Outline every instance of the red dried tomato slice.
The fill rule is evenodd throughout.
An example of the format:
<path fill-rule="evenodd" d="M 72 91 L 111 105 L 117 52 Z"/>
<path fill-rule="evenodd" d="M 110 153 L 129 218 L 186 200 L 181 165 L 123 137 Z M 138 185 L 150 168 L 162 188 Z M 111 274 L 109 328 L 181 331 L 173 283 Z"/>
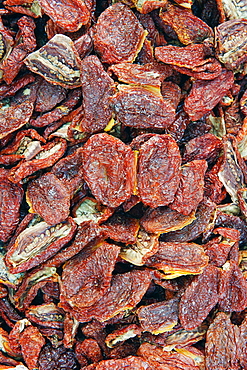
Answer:
<path fill-rule="evenodd" d="M 28 204 L 30 205 L 32 212 L 37 213 L 48 223 L 51 225 L 57 224 L 61 222 L 66 220 L 69 215 L 70 207 L 70 193 L 67 188 L 62 181 L 58 179 L 53 173 L 48 173 L 35 180 L 34 180 L 29 184 L 26 195 Z"/>
<path fill-rule="evenodd" d="M 125 5 L 121 3 L 117 3 L 107 8 L 99 17 L 96 26 L 94 38 L 94 46 L 96 51 L 101 57 L 102 62 L 110 64 L 122 62 L 133 62 L 142 46 L 144 40 L 146 36 L 146 33 L 132 11 Z M 130 33 L 132 37 L 129 37 Z"/>
<path fill-rule="evenodd" d="M 84 146 L 84 178 L 93 194 L 98 201 L 110 207 L 116 207 L 118 206 L 130 197 L 134 190 L 135 180 L 135 164 L 134 155 L 129 146 L 126 145 L 118 139 L 106 134 L 96 134 L 91 137 Z"/>
<path fill-rule="evenodd" d="M 152 207 L 165 206 L 172 202 L 179 185 L 181 169 L 180 171 L 181 159 L 179 149 L 174 139 L 168 135 L 164 135 L 160 136 L 156 136 L 151 138 L 141 146 L 138 164 L 138 189 L 139 195 L 143 203 Z"/>

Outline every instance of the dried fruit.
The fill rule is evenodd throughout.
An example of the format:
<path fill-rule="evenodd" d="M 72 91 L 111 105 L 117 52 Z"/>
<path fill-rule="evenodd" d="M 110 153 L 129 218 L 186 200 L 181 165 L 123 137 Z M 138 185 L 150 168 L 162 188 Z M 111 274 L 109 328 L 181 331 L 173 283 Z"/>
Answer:
<path fill-rule="evenodd" d="M 201 274 L 203 270 L 207 265 L 208 259 L 202 247 L 194 243 L 180 243 L 176 242 L 170 243 L 160 242 L 158 251 L 152 256 L 147 259 L 146 264 L 147 265 L 162 271 L 166 274 L 166 278 L 175 278 L 181 275 L 194 274 Z"/>
<path fill-rule="evenodd" d="M 25 62 L 28 68 L 44 77 L 49 82 L 53 84 L 57 84 L 66 88 L 74 88 L 81 85 L 79 67 L 80 69 L 79 57 L 71 39 L 63 34 L 56 35 L 41 48 L 39 50 L 32 53 L 26 58 Z"/>
<path fill-rule="evenodd" d="M 104 70 L 103 66 L 96 56 L 89 56 L 83 59 L 81 66 L 81 76 L 83 99 L 83 110 L 84 112 L 82 120 L 80 122 L 80 129 L 89 133 L 97 132 L 107 127 L 112 118 L 112 110 L 110 106 L 111 97 L 115 92 L 115 83 Z"/>
<path fill-rule="evenodd" d="M 65 31 L 74 32 L 80 29 L 82 25 L 84 25 L 88 23 L 90 19 L 90 11 L 87 6 L 87 4 L 82 0 L 73 0 L 65 1 L 63 0 L 55 1 L 39 0 L 40 5 L 42 10 L 54 21 L 56 25 L 60 27 Z"/>
<path fill-rule="evenodd" d="M 93 136 L 89 139 L 84 147 L 84 177 L 91 191 L 98 201 L 110 207 L 116 207 L 118 206 L 130 197 L 134 190 L 135 178 L 135 166 L 134 155 L 129 147 L 118 139 L 106 134 L 98 134 Z"/>
<path fill-rule="evenodd" d="M 146 370 L 246 370 L 247 314 L 247 180 L 246 5 L 244 0 L 179 0 L 103 0 L 5 0 L 1 2 L 0 21 L 0 368 L 20 370 L 36 369 L 77 370 L 139 369 Z"/>
<path fill-rule="evenodd" d="M 110 245 L 106 242 L 95 247 L 82 250 L 79 254 L 68 262 L 65 266 L 63 270 L 61 286 L 61 302 L 65 301 L 69 306 L 74 307 L 78 310 L 82 307 L 90 307 L 102 297 L 110 286 L 112 274 L 116 260 L 120 251 L 120 248 L 114 245 Z"/>
<path fill-rule="evenodd" d="M 146 88 L 146 87 L 119 85 L 118 87 L 118 91 L 112 99 L 113 108 L 117 118 L 123 125 L 133 127 L 141 128 L 166 129 L 175 119 L 175 110 L 171 101 L 165 101 L 158 89 Z"/>
<path fill-rule="evenodd" d="M 102 62 L 110 64 L 124 62 L 133 62 L 141 48 L 147 33 L 143 28 L 134 14 L 125 4 L 117 3 L 107 8 L 99 17 L 96 26 L 94 38 L 94 44 L 96 52 L 99 54 Z M 131 34 L 132 38 L 129 38 L 129 34 Z"/>
<path fill-rule="evenodd" d="M 184 107 L 185 111 L 189 116 L 191 120 L 197 120 L 203 117 L 205 114 L 210 112 L 220 101 L 227 92 L 232 86 L 234 81 L 232 72 L 225 69 L 223 69 L 220 75 L 214 79 L 209 81 L 201 80 L 196 80 L 193 84 L 192 88 L 189 94 L 186 98 Z"/>
<path fill-rule="evenodd" d="M 238 369 L 238 344 L 237 327 L 231 324 L 229 316 L 223 312 L 219 312 L 213 322 L 210 326 L 207 333 L 206 340 L 206 369 L 209 370 Z"/>
<path fill-rule="evenodd" d="M 43 221 L 27 228 L 18 235 L 10 249 L 8 251 L 6 257 L 6 262 L 11 271 L 15 273 L 24 271 L 38 265 L 54 255 L 64 245 L 73 237 L 76 227 L 73 219 L 69 218 L 66 222 L 61 222 L 52 226 Z"/>
<path fill-rule="evenodd" d="M 218 291 L 219 289 L 220 271 L 216 266 L 208 265 L 202 274 L 195 278 L 185 291 L 180 301 L 179 314 L 180 321 L 183 327 L 188 330 L 192 330 L 199 326 L 207 316 L 211 310 L 217 303 L 219 299 L 219 295 Z"/>
<path fill-rule="evenodd" d="M 144 331 L 148 331 L 156 335 L 163 332 L 169 331 L 177 324 L 178 320 L 178 305 L 179 299 L 175 298 L 164 302 L 155 303 L 147 306 L 141 306 L 137 312 L 139 321 Z"/>
<path fill-rule="evenodd" d="M 180 175 L 180 169 L 181 159 L 178 147 L 174 139 L 167 135 L 155 136 L 151 138 L 145 143 L 141 147 L 138 159 L 138 173 L 137 177 L 138 181 L 138 192 L 140 197 L 144 204 L 154 208 L 160 206 L 165 206 L 172 202 L 179 185 Z"/>
<path fill-rule="evenodd" d="M 48 173 L 37 179 L 31 182 L 29 187 L 27 191 L 27 201 L 29 204 L 33 213 L 38 213 L 48 224 L 53 225 L 60 223 L 64 221 L 68 218 L 69 214 L 70 202 L 70 194 L 67 188 L 62 181 L 58 179 L 53 173 Z"/>

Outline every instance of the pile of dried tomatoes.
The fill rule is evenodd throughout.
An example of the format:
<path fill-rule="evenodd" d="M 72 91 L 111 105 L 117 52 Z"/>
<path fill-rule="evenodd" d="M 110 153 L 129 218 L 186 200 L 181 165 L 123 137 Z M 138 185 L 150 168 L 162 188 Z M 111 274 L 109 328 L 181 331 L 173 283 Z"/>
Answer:
<path fill-rule="evenodd" d="M 119 370 L 127 368 L 135 370 L 238 370 L 247 368 L 247 88 L 247 6 L 245 1 L 216 0 L 123 0 L 5 0 L 0 3 L 0 297 L 0 369 L 33 370 Z"/>

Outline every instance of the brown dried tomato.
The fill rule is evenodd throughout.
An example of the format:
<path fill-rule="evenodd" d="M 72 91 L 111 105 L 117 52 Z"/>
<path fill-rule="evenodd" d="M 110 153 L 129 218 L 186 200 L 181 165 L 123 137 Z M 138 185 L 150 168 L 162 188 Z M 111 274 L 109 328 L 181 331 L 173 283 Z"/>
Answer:
<path fill-rule="evenodd" d="M 215 31 L 216 33 L 215 37 L 216 45 L 216 51 L 218 59 L 229 69 L 235 69 L 242 63 L 246 61 L 246 45 L 245 40 L 247 32 L 247 23 L 245 19 L 233 19 L 223 23 L 217 27 Z"/>
<path fill-rule="evenodd" d="M 231 324 L 230 318 L 227 314 L 223 312 L 219 312 L 210 326 L 207 332 L 206 341 L 206 370 L 212 370 L 239 369 L 238 362 L 238 342 L 237 327 Z"/>
<path fill-rule="evenodd" d="M 179 242 L 168 243 L 160 242 L 158 251 L 152 256 L 148 258 L 145 264 L 151 267 L 161 270 L 166 274 L 167 278 L 171 278 L 176 277 L 181 275 L 194 274 L 200 274 L 207 265 L 208 263 L 208 258 L 205 254 L 204 249 L 200 245 L 193 243 L 177 243 Z"/>
<path fill-rule="evenodd" d="M 189 116 L 191 120 L 197 120 L 203 117 L 207 113 L 208 113 L 219 103 L 222 98 L 232 86 L 234 82 L 233 76 L 232 72 L 225 69 L 223 69 L 220 75 L 212 80 L 208 81 L 202 80 L 196 80 L 193 85 L 191 90 L 188 96 L 186 97 L 184 107 L 185 111 Z"/>
<path fill-rule="evenodd" d="M 136 242 L 137 235 L 139 228 L 139 224 L 137 220 L 135 219 L 129 218 L 124 215 L 126 214 L 116 213 L 115 214 L 102 224 L 101 227 L 106 237 L 113 239 L 114 241 L 131 244 Z"/>
<path fill-rule="evenodd" d="M 176 192 L 178 188 L 180 177 L 180 169 L 181 159 L 178 147 L 174 139 L 173 139 L 168 135 L 164 135 L 160 136 L 156 136 L 151 138 L 141 146 L 138 162 L 138 191 L 140 198 L 144 204 L 148 205 L 154 208 L 159 206 L 163 206 L 167 205 L 173 201 Z"/>
<path fill-rule="evenodd" d="M 159 234 L 182 229 L 182 228 L 191 223 L 195 220 L 195 212 L 193 212 L 187 216 L 180 213 L 175 210 L 173 210 L 168 207 L 159 207 L 147 210 L 142 218 L 141 217 L 140 223 L 148 233 L 155 233 Z"/>
<path fill-rule="evenodd" d="M 110 245 L 105 242 L 92 248 L 85 248 L 76 256 L 71 259 L 65 266 L 63 270 L 61 285 L 61 303 L 66 302 L 69 306 L 74 307 L 78 310 L 82 307 L 86 307 L 91 306 L 102 297 L 110 286 L 112 272 L 114 268 L 116 260 L 120 251 L 120 248 L 114 245 Z"/>
<path fill-rule="evenodd" d="M 0 221 L 0 240 L 5 242 L 11 237 L 17 226 L 19 222 L 20 211 L 20 207 L 23 195 L 23 190 L 18 184 L 14 184 L 7 179 L 8 171 L 2 168 L 0 170 L 0 198 L 1 202 Z"/>
<path fill-rule="evenodd" d="M 58 224 L 64 221 L 68 218 L 70 209 L 70 194 L 66 185 L 53 174 L 51 173 L 47 173 L 37 179 L 32 181 L 29 185 L 26 195 L 28 204 L 30 205 L 32 213 L 38 213 L 48 224 L 53 225 Z"/>
<path fill-rule="evenodd" d="M 46 14 L 60 27 L 65 31 L 73 32 L 78 30 L 83 25 L 87 24 L 90 20 L 90 11 L 87 6 L 83 0 L 69 0 L 64 1 L 64 0 L 55 1 L 39 0 L 40 5 L 45 14 Z"/>
<path fill-rule="evenodd" d="M 94 38 L 94 46 L 96 51 L 100 56 L 103 63 L 113 64 L 123 62 L 133 62 L 141 48 L 147 33 L 143 28 L 134 14 L 125 4 L 117 3 L 107 8 L 99 17 L 96 26 Z M 131 34 L 131 38 L 128 36 Z"/>
<path fill-rule="evenodd" d="M 144 65 L 134 64 L 123 62 L 125 63 L 120 63 L 113 65 L 108 68 L 108 72 L 117 76 L 119 81 L 130 84 L 133 84 L 143 86 L 150 86 L 158 88 L 160 87 L 163 80 L 168 77 L 172 74 L 170 66 L 163 65 L 160 63 L 149 63 Z"/>
<path fill-rule="evenodd" d="M 81 62 L 81 76 L 83 99 L 83 117 L 79 125 L 81 130 L 92 133 L 100 131 L 106 128 L 112 117 L 113 112 L 110 106 L 110 101 L 112 96 L 115 92 L 115 83 L 104 70 L 103 66 L 96 56 L 88 56 Z"/>
<path fill-rule="evenodd" d="M 181 8 L 170 3 L 167 3 L 166 7 L 162 9 L 160 16 L 161 19 L 175 31 L 181 43 L 185 45 L 202 42 L 203 40 L 213 36 L 213 32 L 211 28 L 204 22 L 199 18 L 192 14 L 192 12 L 186 9 Z"/>
<path fill-rule="evenodd" d="M 62 104 L 56 107 L 52 110 L 39 116 L 35 119 L 30 119 L 30 124 L 35 127 L 43 127 L 53 123 L 61 119 L 65 116 L 68 116 L 69 114 L 76 105 L 81 97 L 81 93 L 80 89 L 75 89 L 68 93 L 68 96 Z"/>
<path fill-rule="evenodd" d="M 118 206 L 130 197 L 134 190 L 135 180 L 135 164 L 134 155 L 130 148 L 118 139 L 106 134 L 98 134 L 91 137 L 84 146 L 84 178 L 93 194 L 98 201 L 110 207 L 116 207 Z"/>
<path fill-rule="evenodd" d="M 179 314 L 180 321 L 182 325 L 185 329 L 191 330 L 195 328 L 200 325 L 207 316 L 211 310 L 217 303 L 219 299 L 219 293 L 218 293 L 220 277 L 220 271 L 216 266 L 208 265 L 202 274 L 194 278 L 193 282 L 189 285 L 181 299 L 179 309 L 180 313 Z"/>
<path fill-rule="evenodd" d="M 172 100 L 165 100 L 158 89 L 152 89 L 144 87 L 120 85 L 118 87 L 118 91 L 112 99 L 113 108 L 117 118 L 123 125 L 133 127 L 139 128 L 166 129 L 175 119 L 175 108 Z"/>
<path fill-rule="evenodd" d="M 78 54 L 71 39 L 63 34 L 56 35 L 41 48 L 39 50 L 32 53 L 25 59 L 25 63 L 30 70 L 41 75 L 50 83 L 59 85 L 66 88 L 75 88 L 80 86 L 80 59 Z"/>
<path fill-rule="evenodd" d="M 40 352 L 42 348 L 45 344 L 45 340 L 42 335 L 36 327 L 29 325 L 31 326 L 27 326 L 21 334 L 20 339 L 20 343 L 23 356 L 25 361 L 28 366 L 28 367 L 32 369 L 37 367 L 38 365 L 38 360 Z"/>
<path fill-rule="evenodd" d="M 28 122 L 33 112 L 33 103 L 27 101 L 20 104 L 14 104 L 14 103 L 9 107 L 5 107 L 1 109 L 0 118 L 0 139 L 4 138 L 5 137 L 11 133 L 16 131 L 23 126 Z"/>
<path fill-rule="evenodd" d="M 30 226 L 20 233 L 15 240 L 8 251 L 5 258 L 7 266 L 13 273 L 22 272 L 38 265 L 54 255 L 57 252 L 73 237 L 76 229 L 76 224 L 70 216 L 67 221 L 58 223 L 58 224 L 51 226 L 43 221 Z"/>
<path fill-rule="evenodd" d="M 207 167 L 207 162 L 203 160 L 195 160 L 182 166 L 182 170 L 181 177 L 178 189 L 176 193 L 173 202 L 169 206 L 170 208 L 179 212 L 185 215 L 189 215 L 192 211 L 196 209 L 199 203 L 202 201 L 204 193 L 204 177 Z"/>
<path fill-rule="evenodd" d="M 65 139 L 56 139 L 43 146 L 39 152 L 33 157 L 29 160 L 23 160 L 16 166 L 11 169 L 8 178 L 14 183 L 18 183 L 26 177 L 37 171 L 41 169 L 46 168 L 52 165 L 59 159 L 63 156 L 67 146 Z"/>
<path fill-rule="evenodd" d="M 141 306 L 137 311 L 139 321 L 144 331 L 148 331 L 156 335 L 163 332 L 170 331 L 178 322 L 178 305 L 179 301 L 178 297 L 173 299 L 169 300 L 152 304 L 147 306 Z"/>
<path fill-rule="evenodd" d="M 0 368 L 90 370 L 131 368 L 135 369 L 218 370 L 246 368 L 247 308 L 247 265 L 246 240 L 247 191 L 246 88 L 246 6 L 243 1 L 218 0 L 185 0 L 125 0 L 118 2 L 83 0 L 53 1 L 41 0 L 4 0 L 0 10 L 0 170 L 0 199 L 2 203 L 0 226 L 0 310 L 1 321 L 0 336 Z M 231 315 L 219 314 L 217 310 L 229 311 Z"/>
<path fill-rule="evenodd" d="M 245 278 L 242 272 L 239 267 L 234 261 L 229 261 L 231 262 L 226 262 L 223 266 L 223 272 L 220 280 L 219 289 L 220 296 L 219 303 L 219 307 L 222 311 L 229 312 L 236 311 L 240 311 L 244 310 L 247 306 L 247 283 Z"/>
<path fill-rule="evenodd" d="M 145 270 L 140 271 L 138 270 L 134 270 L 123 274 L 117 274 L 112 277 L 111 285 L 102 298 L 97 301 L 91 306 L 82 308 L 73 307 L 73 316 L 78 320 L 84 322 L 90 321 L 93 318 L 101 322 L 106 321 L 120 313 L 134 308 L 140 301 L 146 292 L 151 282 L 151 276 L 149 271 Z M 64 306 L 63 308 L 69 309 Z"/>

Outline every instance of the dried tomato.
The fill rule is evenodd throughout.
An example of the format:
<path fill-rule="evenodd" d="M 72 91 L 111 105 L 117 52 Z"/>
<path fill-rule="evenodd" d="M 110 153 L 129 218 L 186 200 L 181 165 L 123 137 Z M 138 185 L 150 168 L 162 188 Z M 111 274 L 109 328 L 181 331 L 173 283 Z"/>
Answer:
<path fill-rule="evenodd" d="M 147 210 L 142 218 L 141 217 L 140 223 L 148 233 L 157 233 L 159 234 L 182 229 L 182 228 L 191 223 L 195 220 L 195 213 L 193 212 L 187 216 L 180 213 L 175 210 L 173 210 L 168 207 L 159 207 Z"/>
<path fill-rule="evenodd" d="M 21 334 L 20 341 L 23 356 L 25 361 L 29 368 L 33 368 L 37 367 L 39 355 L 42 348 L 45 344 L 45 340 L 37 328 L 32 326 L 27 326 Z"/>
<path fill-rule="evenodd" d="M 216 28 L 216 36 L 215 34 L 216 42 L 216 49 L 217 55 L 220 61 L 225 64 L 226 67 L 230 69 L 236 69 L 241 63 L 245 62 L 246 58 L 246 46 L 244 40 L 246 36 L 247 30 L 247 24 L 245 19 L 232 19 L 223 23 Z"/>
<path fill-rule="evenodd" d="M 23 126 L 28 122 L 33 112 L 33 103 L 27 101 L 20 104 L 14 104 L 14 103 L 9 107 L 5 107 L 1 109 L 0 118 L 0 139 L 4 138 L 5 137 L 11 133 L 16 131 Z"/>
<path fill-rule="evenodd" d="M 35 77 L 31 74 L 27 74 L 22 77 L 18 78 L 15 79 L 15 81 L 8 85 L 6 84 L 1 85 L 0 88 L 0 95 L 1 99 L 7 97 L 9 97 L 14 96 L 17 91 L 29 84 L 35 81 Z"/>
<path fill-rule="evenodd" d="M 30 160 L 31 159 L 42 150 L 41 143 L 45 143 L 45 139 L 41 136 L 33 129 L 24 130 L 17 133 L 14 139 L 11 144 L 4 149 L 0 151 L 0 163 L 6 165 L 12 165 L 21 160 L 22 159 Z"/>
<path fill-rule="evenodd" d="M 171 278 L 176 277 L 181 275 L 194 274 L 200 274 L 207 265 L 208 259 L 202 247 L 194 243 L 177 243 L 179 242 L 168 243 L 160 242 L 158 251 L 152 256 L 147 259 L 146 264 L 147 265 L 152 267 L 163 271 L 167 276 L 167 278 Z"/>
<path fill-rule="evenodd" d="M 91 306 L 82 308 L 73 307 L 73 314 L 76 319 L 83 322 L 89 321 L 93 318 L 101 322 L 106 321 L 120 313 L 134 308 L 140 301 L 150 285 L 151 280 L 151 276 L 148 270 L 141 271 L 137 270 L 135 270 L 122 274 L 117 274 L 112 277 L 111 285 L 102 298 L 97 301 Z"/>
<path fill-rule="evenodd" d="M 242 272 L 238 266 L 234 261 L 230 261 L 230 263 L 226 262 L 223 266 L 223 272 L 220 280 L 219 289 L 220 295 L 219 304 L 219 308 L 225 312 L 240 311 L 244 310 L 247 306 L 247 285 L 246 280 Z"/>
<path fill-rule="evenodd" d="M 70 194 L 67 187 L 52 173 L 48 173 L 37 179 L 32 181 L 29 185 L 26 196 L 27 196 L 27 201 L 31 208 L 31 212 L 39 214 L 45 221 L 51 225 L 54 225 L 64 221 L 68 218 L 69 214 L 70 206 Z"/>
<path fill-rule="evenodd" d="M 180 321 L 182 325 L 185 329 L 191 330 L 195 328 L 200 325 L 207 316 L 211 310 L 217 303 L 219 299 L 219 292 L 220 271 L 216 266 L 208 265 L 205 269 L 203 273 L 197 277 L 195 277 L 193 282 L 189 285 L 181 299 L 179 309 L 180 311 L 179 315 Z"/>
<path fill-rule="evenodd" d="M 54 85 L 45 80 L 42 80 L 39 89 L 37 93 L 37 98 L 35 104 L 35 111 L 38 112 L 45 112 L 49 111 L 53 108 L 63 100 L 65 99 L 66 95 L 66 89 L 61 86 L 57 85 Z"/>
<path fill-rule="evenodd" d="M 102 230 L 98 228 L 98 225 L 93 222 L 82 222 L 78 227 L 75 237 L 72 243 L 65 247 L 52 257 L 45 263 L 45 266 L 59 266 L 74 256 L 81 251 L 85 247 L 93 244 L 96 245 L 104 239 Z"/>
<path fill-rule="evenodd" d="M 78 364 L 74 353 L 72 350 L 64 348 L 63 346 L 59 346 L 55 348 L 48 344 L 43 347 L 40 353 L 38 362 L 40 370 L 47 370 L 48 368 L 51 370 L 62 370 L 67 369 L 74 370 L 78 370 Z"/>
<path fill-rule="evenodd" d="M 167 0 L 143 0 L 140 2 L 136 1 L 134 2 L 137 9 L 141 14 L 146 14 L 152 11 L 153 10 L 158 9 L 161 7 L 165 6 L 167 2 L 165 1 Z"/>
<path fill-rule="evenodd" d="M 76 223 L 79 224 L 91 222 L 91 221 L 96 224 L 100 224 L 107 220 L 113 213 L 114 209 L 104 206 L 93 198 L 89 197 L 85 197 L 78 201 L 72 211 L 72 214 L 75 218 Z"/>
<path fill-rule="evenodd" d="M 29 306 L 28 310 L 26 312 L 26 316 L 32 323 L 47 327 L 56 328 L 60 329 L 63 328 L 64 315 L 64 311 L 60 309 L 53 303 L 48 303 L 50 304 L 44 304 L 36 306 Z"/>
<path fill-rule="evenodd" d="M 90 133 L 99 131 L 106 128 L 112 117 L 113 113 L 110 104 L 111 97 L 115 92 L 115 83 L 104 70 L 103 66 L 96 56 L 88 56 L 82 61 L 81 68 L 81 76 L 83 99 L 83 117 L 79 124 L 82 131 L 90 132 Z"/>
<path fill-rule="evenodd" d="M 206 56 L 206 52 L 205 48 L 203 44 L 191 44 L 185 47 L 181 47 L 170 45 L 163 46 L 155 48 L 155 57 L 160 61 L 164 63 L 169 64 L 180 67 L 184 67 L 190 69 L 192 69 L 202 64 Z"/>
<path fill-rule="evenodd" d="M 102 62 L 110 64 L 124 62 L 133 62 L 141 48 L 147 33 L 143 28 L 134 14 L 125 4 L 117 3 L 107 8 L 99 17 L 96 26 L 94 38 L 94 46 L 96 51 L 100 56 Z M 129 37 L 130 33 L 133 37 Z"/>
<path fill-rule="evenodd" d="M 147 363 L 140 358 L 136 356 L 128 356 L 128 357 L 120 359 L 114 359 L 104 360 L 102 361 L 98 364 L 90 365 L 86 367 L 85 366 L 85 370 L 105 370 L 109 369 L 116 370 L 120 370 L 128 367 L 133 369 L 140 370 L 151 370 L 151 366 L 150 368 Z"/>
<path fill-rule="evenodd" d="M 64 1 L 64 0 L 55 1 L 39 0 L 40 5 L 45 14 L 47 14 L 55 23 L 57 25 L 66 31 L 73 32 L 78 30 L 83 25 L 87 24 L 90 20 L 90 11 L 86 4 L 83 0 L 69 0 Z"/>
<path fill-rule="evenodd" d="M 120 343 L 118 342 L 123 342 L 138 335 L 139 337 L 141 333 L 141 327 L 135 324 L 130 324 L 114 331 L 106 337 L 105 341 L 107 346 L 107 347 L 112 348 L 117 345 Z"/>
<path fill-rule="evenodd" d="M 76 225 L 72 218 L 68 218 L 65 222 L 60 222 L 51 226 L 47 223 L 43 221 L 30 226 L 19 234 L 11 246 L 6 255 L 6 263 L 12 272 L 16 273 L 25 271 L 38 265 L 54 255 L 58 251 L 73 237 L 76 229 Z"/>
<path fill-rule="evenodd" d="M 178 322 L 178 307 L 179 299 L 175 298 L 170 300 L 156 303 L 146 306 L 141 306 L 137 312 L 139 321 L 144 331 L 148 331 L 156 335 L 163 332 L 170 331 Z"/>
<path fill-rule="evenodd" d="M 113 108 L 117 118 L 123 125 L 132 127 L 141 128 L 166 129 L 175 119 L 175 109 L 172 100 L 165 100 L 159 91 L 144 87 L 120 85 L 118 87 L 118 91 L 112 99 Z"/>
<path fill-rule="evenodd" d="M 0 216 L 1 214 L 0 221 L 0 240 L 5 242 L 11 237 L 17 226 L 19 222 L 20 211 L 20 207 L 23 195 L 23 190 L 18 184 L 14 184 L 7 179 L 8 171 L 1 168 L 0 171 L 0 191 L 1 209 Z"/>
<path fill-rule="evenodd" d="M 113 65 L 108 68 L 108 72 L 117 76 L 119 81 L 130 84 L 133 84 L 143 86 L 150 86 L 158 88 L 160 87 L 163 80 L 168 77 L 172 74 L 171 68 L 165 65 L 165 66 L 160 63 L 151 63 L 143 65 L 135 64 L 124 62 L 125 63 L 120 63 Z"/>
<path fill-rule="evenodd" d="M 170 3 L 167 3 L 166 7 L 162 9 L 160 16 L 161 19 L 175 31 L 181 43 L 188 45 L 194 43 L 199 43 L 213 35 L 212 29 L 204 22 L 193 14 L 189 10 L 181 8 Z"/>
<path fill-rule="evenodd" d="M 220 180 L 231 197 L 234 203 L 238 198 L 237 193 L 239 189 L 244 187 L 244 175 L 241 168 L 237 157 L 237 153 L 234 149 L 233 145 L 230 138 L 225 138 L 223 142 L 224 155 L 224 159 L 218 172 L 218 176 Z"/>
<path fill-rule="evenodd" d="M 83 162 L 83 158 L 82 149 L 78 148 L 75 152 L 59 160 L 52 168 L 51 172 L 60 180 L 66 185 L 70 192 L 71 196 L 82 186 L 83 182 L 83 168 L 82 166 Z"/>
<path fill-rule="evenodd" d="M 195 138 L 186 143 L 183 157 L 183 161 L 186 162 L 196 160 L 207 160 L 208 163 L 214 162 L 218 157 L 222 148 L 222 141 L 214 135 L 210 133 L 203 135 Z"/>
<path fill-rule="evenodd" d="M 86 34 L 83 35 L 76 40 L 74 41 L 74 45 L 81 59 L 90 54 L 93 49 L 93 41 L 90 35 L 86 33 Z"/>
<path fill-rule="evenodd" d="M 62 104 L 56 107 L 51 111 L 43 114 L 39 116 L 35 119 L 30 119 L 30 124 L 35 127 L 43 127 L 53 123 L 61 119 L 65 116 L 68 116 L 69 114 L 78 102 L 81 96 L 81 92 L 80 89 L 75 89 L 68 93 L 68 97 L 62 103 Z"/>
<path fill-rule="evenodd" d="M 61 158 L 64 153 L 66 149 L 66 141 L 62 139 L 55 139 L 42 147 L 35 156 L 30 158 L 30 160 L 24 160 L 20 162 L 17 166 L 12 168 L 9 173 L 8 178 L 14 183 L 18 183 L 26 177 L 37 171 L 41 169 L 46 168 L 54 164 L 57 160 Z"/>
<path fill-rule="evenodd" d="M 32 53 L 25 59 L 25 63 L 30 70 L 41 75 L 50 83 L 59 85 L 66 88 L 75 88 L 80 86 L 80 60 L 77 52 L 71 39 L 65 35 L 57 34 L 41 48 L 39 50 Z"/>
<path fill-rule="evenodd" d="M 208 199 L 204 199 L 199 205 L 195 214 L 195 220 L 181 229 L 182 230 L 177 230 L 173 232 L 166 233 L 162 235 L 162 241 L 169 242 L 183 242 L 192 241 L 199 237 L 201 234 L 214 226 L 214 222 L 216 215 L 216 205 Z"/>
<path fill-rule="evenodd" d="M 111 369 L 180 370 L 238 370 L 246 368 L 247 313 L 247 222 L 247 198 L 246 37 L 247 8 L 243 0 L 199 0 L 192 4 L 192 0 L 125 0 L 117 2 L 89 0 L 3 0 L 0 11 L 0 215 L 0 368 L 95 370 Z"/>
<path fill-rule="evenodd" d="M 138 350 L 138 355 L 142 357 L 150 366 L 152 369 L 156 369 L 161 370 L 161 369 L 196 370 L 200 370 L 193 358 L 193 356 L 189 357 L 187 352 L 187 356 L 181 353 L 175 352 L 168 352 L 164 351 L 161 347 L 157 346 L 147 343 L 143 343 Z"/>
<path fill-rule="evenodd" d="M 238 369 L 238 338 L 236 330 L 237 328 L 231 324 L 230 318 L 227 314 L 223 312 L 219 312 L 210 326 L 207 332 L 206 341 L 206 369 L 209 370 Z"/>
<path fill-rule="evenodd" d="M 33 270 L 25 275 L 25 277 L 22 282 L 15 294 L 14 298 L 17 306 L 19 310 L 27 309 L 37 294 L 39 289 L 44 287 L 47 283 L 55 282 L 54 283 L 58 281 L 58 275 L 54 267 L 44 267 L 46 268 Z M 59 293 L 57 297 L 59 299 Z"/>
<path fill-rule="evenodd" d="M 61 286 L 61 302 L 65 301 L 69 306 L 74 307 L 78 310 L 82 307 L 86 307 L 91 306 L 102 297 L 110 286 L 111 277 L 114 266 L 120 250 L 120 248 L 114 245 L 110 245 L 107 243 L 103 243 L 96 247 L 82 250 L 79 254 L 70 260 L 65 266 L 63 270 Z"/>
<path fill-rule="evenodd" d="M 189 116 L 191 120 L 197 120 L 203 117 L 207 113 L 208 113 L 219 103 L 222 98 L 232 86 L 234 81 L 232 72 L 225 69 L 223 69 L 220 75 L 212 80 L 208 81 L 202 80 L 196 80 L 193 85 L 191 90 L 188 96 L 186 97 L 184 107 L 185 111 Z"/>
<path fill-rule="evenodd" d="M 144 265 L 145 261 L 151 256 L 156 253 L 159 247 L 158 236 L 157 234 L 150 234 L 145 231 L 146 230 L 141 229 L 140 228 L 136 237 L 136 242 L 132 244 L 126 244 L 126 246 L 122 247 L 120 254 L 121 257 L 125 260 L 135 265 L 140 266 Z"/>
<path fill-rule="evenodd" d="M 24 64 L 24 60 L 28 53 L 33 51 L 36 47 L 36 38 L 34 32 L 36 26 L 34 21 L 31 17 L 24 16 L 19 19 L 17 23 L 20 29 L 19 36 L 19 43 L 13 48 L 12 52 L 8 55 L 6 59 L 2 61 L 1 65 L 1 69 L 3 74 L 3 78 L 7 84 L 12 83 L 15 78 L 18 74 Z"/>
<path fill-rule="evenodd" d="M 151 138 L 145 143 L 141 147 L 138 160 L 138 173 L 137 177 L 138 185 L 138 191 L 140 198 L 144 204 L 148 205 L 154 208 L 160 206 L 165 206 L 172 202 L 179 185 L 180 175 L 181 156 L 180 155 L 179 149 L 174 139 L 167 135 L 162 136 L 156 136 Z"/>
<path fill-rule="evenodd" d="M 135 164 L 134 155 L 129 147 L 118 139 L 106 134 L 98 134 L 91 137 L 84 146 L 84 177 L 90 189 L 97 200 L 110 207 L 116 207 L 118 206 L 130 197 L 134 190 L 135 180 Z"/>
<path fill-rule="evenodd" d="M 179 212 L 185 215 L 189 215 L 192 211 L 196 209 L 199 203 L 202 201 L 204 193 L 204 177 L 207 167 L 206 161 L 202 160 L 195 160 L 188 163 L 183 166 L 182 169 L 181 177 L 178 189 L 175 195 L 174 200 L 169 206 L 170 208 Z"/>
<path fill-rule="evenodd" d="M 136 242 L 137 235 L 139 228 L 139 224 L 137 220 L 130 218 L 126 217 L 124 214 L 116 213 L 115 214 L 102 224 L 101 227 L 106 237 L 110 238 L 118 242 L 127 243 L 131 244 Z"/>

